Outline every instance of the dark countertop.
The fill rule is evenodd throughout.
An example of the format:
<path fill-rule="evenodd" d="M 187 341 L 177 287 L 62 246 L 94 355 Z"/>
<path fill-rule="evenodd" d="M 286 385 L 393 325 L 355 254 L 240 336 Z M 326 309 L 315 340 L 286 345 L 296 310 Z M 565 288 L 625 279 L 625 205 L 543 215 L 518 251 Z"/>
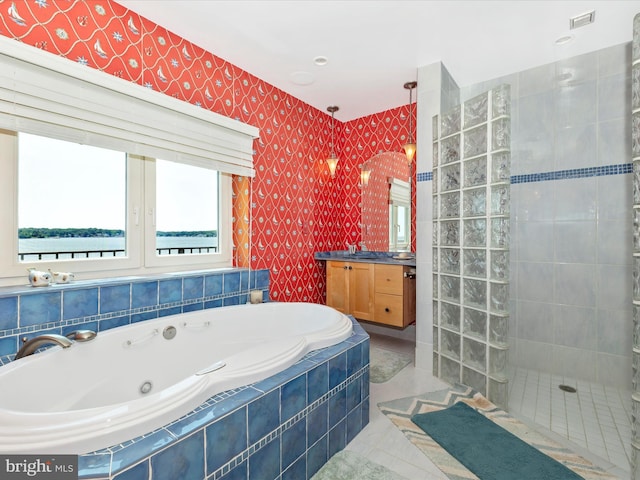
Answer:
<path fill-rule="evenodd" d="M 398 256 L 400 252 L 386 252 L 358 251 L 353 254 L 346 251 L 333 251 L 315 252 L 314 259 L 322 261 L 340 261 L 349 262 L 372 263 L 395 265 L 402 265 L 412 267 L 416 267 L 416 263 L 415 254 L 411 253 L 411 258 L 403 259 L 393 258 Z"/>

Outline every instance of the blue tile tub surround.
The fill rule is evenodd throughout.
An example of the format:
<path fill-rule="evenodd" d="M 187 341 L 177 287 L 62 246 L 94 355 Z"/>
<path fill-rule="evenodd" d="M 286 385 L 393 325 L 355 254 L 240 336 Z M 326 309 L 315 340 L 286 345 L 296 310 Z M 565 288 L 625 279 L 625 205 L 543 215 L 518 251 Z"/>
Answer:
<path fill-rule="evenodd" d="M 218 270 L 164 274 L 151 276 L 89 281 L 78 281 L 69 284 L 35 288 L 29 285 L 0 288 L 0 365 L 13 361 L 22 337 L 30 338 L 46 332 L 62 334 L 80 328 L 102 331 L 128 324 L 200 309 L 247 303 L 249 290 L 258 289 L 263 290 L 263 297 L 268 302 L 269 294 L 269 269 L 252 271 L 242 268 L 228 268 Z"/>
<path fill-rule="evenodd" d="M 352 317 L 353 332 L 350 338 L 336 345 L 311 352 L 291 367 L 260 382 L 216 395 L 187 415 L 164 427 L 126 443 L 79 457 L 79 479 L 129 480 L 141 472 L 147 480 L 163 480 L 169 478 L 186 478 L 216 480 L 245 479 L 282 479 L 301 480 L 311 478 L 331 456 L 341 450 L 369 423 L 369 336 Z"/>

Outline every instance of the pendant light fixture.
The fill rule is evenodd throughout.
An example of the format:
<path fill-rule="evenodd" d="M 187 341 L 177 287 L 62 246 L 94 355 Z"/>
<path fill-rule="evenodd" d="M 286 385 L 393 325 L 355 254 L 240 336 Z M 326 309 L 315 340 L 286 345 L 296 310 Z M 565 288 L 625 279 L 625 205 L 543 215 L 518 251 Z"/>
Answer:
<path fill-rule="evenodd" d="M 337 165 L 338 159 L 335 154 L 334 147 L 334 116 L 335 112 L 339 110 L 339 106 L 330 106 L 326 108 L 331 114 L 331 155 L 326 161 L 328 165 L 330 174 L 332 178 L 334 178 Z"/>
<path fill-rule="evenodd" d="M 403 147 L 407 160 L 408 164 L 411 164 L 415 156 L 416 150 L 416 144 L 413 138 L 413 130 L 412 121 L 413 117 L 412 112 L 412 93 L 413 89 L 417 87 L 417 82 L 413 81 L 414 82 L 408 82 L 404 84 L 404 88 L 409 90 L 409 133 L 408 142 Z"/>
<path fill-rule="evenodd" d="M 371 172 L 370 168 L 365 164 L 361 165 L 360 182 L 360 186 L 364 186 L 368 185 Z"/>

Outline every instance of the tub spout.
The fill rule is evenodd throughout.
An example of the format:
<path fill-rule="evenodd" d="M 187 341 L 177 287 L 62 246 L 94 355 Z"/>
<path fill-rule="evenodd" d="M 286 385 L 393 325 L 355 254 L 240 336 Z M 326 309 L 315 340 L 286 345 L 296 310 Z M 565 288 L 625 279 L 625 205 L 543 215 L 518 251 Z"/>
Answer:
<path fill-rule="evenodd" d="M 53 334 L 44 334 L 33 338 L 25 342 L 17 353 L 14 359 L 15 360 L 19 359 L 32 354 L 40 347 L 46 344 L 52 343 L 60 346 L 63 348 L 67 348 L 71 346 L 73 342 L 69 339 L 61 335 Z"/>

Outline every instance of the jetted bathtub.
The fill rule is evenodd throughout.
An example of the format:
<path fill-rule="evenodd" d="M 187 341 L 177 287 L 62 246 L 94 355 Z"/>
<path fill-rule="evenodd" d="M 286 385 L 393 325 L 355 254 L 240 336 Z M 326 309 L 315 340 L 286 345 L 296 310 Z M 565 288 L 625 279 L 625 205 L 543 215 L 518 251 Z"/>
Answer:
<path fill-rule="evenodd" d="M 178 419 L 217 393 L 261 380 L 289 367 L 310 351 L 339 343 L 351 335 L 352 323 L 348 317 L 325 305 L 302 303 L 265 303 L 216 308 L 155 319 L 100 332 L 95 339 L 82 343 L 77 342 L 67 349 L 55 347 L 0 367 L 0 453 L 87 453 L 135 438 Z"/>

